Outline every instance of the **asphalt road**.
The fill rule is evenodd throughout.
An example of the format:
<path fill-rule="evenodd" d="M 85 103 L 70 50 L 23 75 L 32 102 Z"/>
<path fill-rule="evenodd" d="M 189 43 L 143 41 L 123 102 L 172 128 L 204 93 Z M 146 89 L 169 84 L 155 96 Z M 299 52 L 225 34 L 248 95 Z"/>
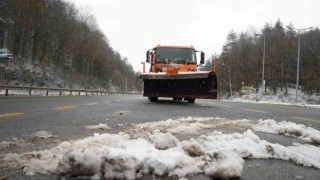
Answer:
<path fill-rule="evenodd" d="M 302 124 L 320 130 L 320 110 L 318 109 L 290 106 L 245 103 L 221 101 L 217 100 L 201 100 L 197 99 L 195 104 L 190 104 L 186 102 L 174 102 L 169 99 L 161 99 L 156 103 L 151 103 L 145 97 L 131 95 L 129 96 L 74 96 L 52 97 L 36 96 L 38 97 L 0 97 L 0 142 L 11 140 L 12 138 L 25 139 L 30 139 L 30 135 L 38 131 L 49 131 L 59 136 L 54 140 L 49 140 L 45 142 L 34 142 L 34 146 L 18 149 L 9 150 L 16 152 L 22 152 L 52 147 L 65 140 L 78 139 L 92 135 L 92 131 L 84 129 L 83 126 L 105 123 L 112 127 L 112 132 L 117 133 L 132 123 L 140 123 L 178 118 L 191 116 L 196 117 L 219 117 L 233 120 L 242 119 L 258 120 L 273 119 L 277 121 L 289 121 Z M 304 167 L 290 162 L 269 159 L 265 160 L 257 159 L 259 160 L 246 160 L 242 179 L 320 179 L 320 171 L 317 169 Z M 285 145 L 291 145 L 292 138 L 257 132 L 256 134 L 272 143 L 277 143 Z M 0 177 L 9 177 L 27 179 L 22 173 L 13 173 L 9 171 L 0 172 Z M 188 179 L 210 179 L 203 175 L 188 177 Z M 40 175 L 35 179 L 40 178 L 46 179 L 49 177 Z M 230 132 L 230 129 L 221 129 L 222 132 Z"/>

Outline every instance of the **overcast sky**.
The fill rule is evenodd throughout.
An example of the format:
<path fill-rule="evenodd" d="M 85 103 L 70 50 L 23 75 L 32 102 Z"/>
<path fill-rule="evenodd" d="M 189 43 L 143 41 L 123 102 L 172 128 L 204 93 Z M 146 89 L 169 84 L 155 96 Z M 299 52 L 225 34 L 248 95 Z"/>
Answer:
<path fill-rule="evenodd" d="M 82 9 L 88 7 L 96 19 L 97 24 L 109 40 L 111 46 L 123 56 L 128 58 L 129 62 L 133 65 L 135 71 L 141 70 L 141 62 L 145 61 L 145 51 L 154 47 L 158 44 L 167 45 L 194 45 L 196 49 L 204 51 L 208 57 L 215 53 L 219 54 L 225 42 L 227 35 L 232 29 L 238 33 L 246 31 L 253 32 L 260 32 L 266 23 L 274 24 L 279 18 L 285 27 L 291 22 L 296 28 L 315 27 L 319 27 L 320 19 L 320 0 L 67 0 L 75 3 L 77 7 Z"/>

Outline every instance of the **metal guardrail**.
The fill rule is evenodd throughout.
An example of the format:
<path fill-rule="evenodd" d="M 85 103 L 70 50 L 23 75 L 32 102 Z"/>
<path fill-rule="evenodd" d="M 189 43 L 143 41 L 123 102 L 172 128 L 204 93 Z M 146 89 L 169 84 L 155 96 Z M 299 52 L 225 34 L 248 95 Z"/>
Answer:
<path fill-rule="evenodd" d="M 36 91 L 36 90 L 40 91 L 44 91 L 46 92 L 46 96 L 49 96 L 49 92 L 53 92 L 52 91 L 56 92 L 58 91 L 60 96 L 62 96 L 62 92 L 70 92 L 70 96 L 71 94 L 72 96 L 73 92 L 78 92 L 79 97 L 80 96 L 82 92 L 86 94 L 85 95 L 91 94 L 92 95 L 140 95 L 140 93 L 136 93 L 120 92 L 115 92 L 96 90 L 92 90 L 74 89 L 57 88 L 41 87 L 35 87 L 23 86 L 5 85 L 0 85 L 0 89 L 5 89 L 5 96 L 9 96 L 9 90 L 24 90 L 29 91 L 29 95 L 31 96 L 32 95 L 32 91 Z"/>

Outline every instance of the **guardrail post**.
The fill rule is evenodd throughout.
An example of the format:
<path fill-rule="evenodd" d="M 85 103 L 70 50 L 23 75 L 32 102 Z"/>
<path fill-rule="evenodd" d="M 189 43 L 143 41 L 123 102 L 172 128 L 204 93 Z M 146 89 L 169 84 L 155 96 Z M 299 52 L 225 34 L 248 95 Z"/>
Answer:
<path fill-rule="evenodd" d="M 8 96 L 9 95 L 8 91 L 10 90 L 6 89 L 5 97 L 6 96 Z"/>
<path fill-rule="evenodd" d="M 79 97 L 81 94 L 80 93 L 82 92 L 79 91 Z"/>
<path fill-rule="evenodd" d="M 46 96 L 50 95 L 49 94 L 49 91 L 46 91 Z"/>
<path fill-rule="evenodd" d="M 29 90 L 29 96 L 31 96 L 31 91 L 33 90 Z"/>
<path fill-rule="evenodd" d="M 72 91 L 70 91 L 70 95 L 72 95 Z"/>
<path fill-rule="evenodd" d="M 87 91 L 85 92 L 86 94 L 87 97 Z"/>

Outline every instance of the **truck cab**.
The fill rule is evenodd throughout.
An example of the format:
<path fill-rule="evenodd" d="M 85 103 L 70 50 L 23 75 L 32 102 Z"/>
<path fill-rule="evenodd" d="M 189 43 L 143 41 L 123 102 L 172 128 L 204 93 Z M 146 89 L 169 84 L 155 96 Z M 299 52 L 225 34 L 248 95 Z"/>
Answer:
<path fill-rule="evenodd" d="M 185 71 L 183 72 L 192 71 L 197 71 L 197 55 L 196 55 L 198 51 L 195 50 L 193 46 L 163 46 L 159 45 L 154 48 L 154 49 L 147 51 L 147 56 L 146 61 L 151 63 L 150 72 L 164 72 Z M 204 54 L 205 53 L 201 52 L 201 59 L 200 63 L 203 64 L 204 62 Z"/>

